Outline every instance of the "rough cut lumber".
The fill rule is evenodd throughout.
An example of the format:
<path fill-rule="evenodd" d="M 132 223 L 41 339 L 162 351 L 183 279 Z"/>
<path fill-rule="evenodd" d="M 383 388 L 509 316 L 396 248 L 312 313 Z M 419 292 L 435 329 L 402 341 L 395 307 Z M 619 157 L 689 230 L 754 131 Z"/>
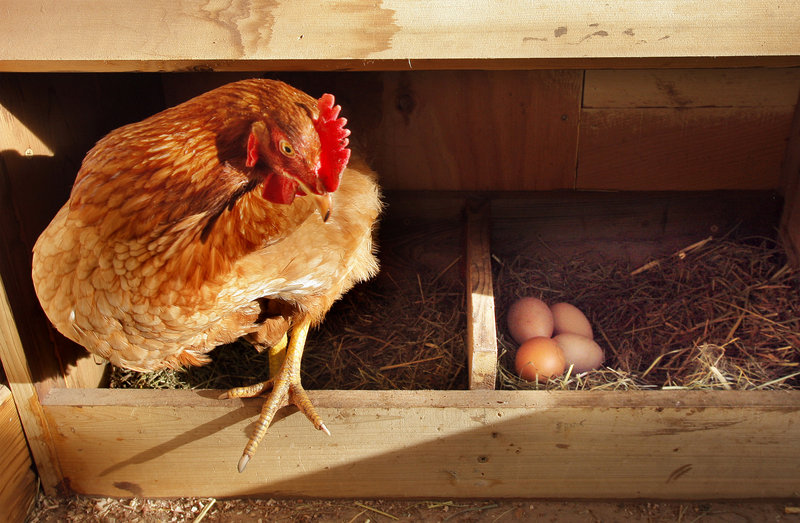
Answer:
<path fill-rule="evenodd" d="M 36 491 L 36 478 L 32 468 L 32 463 L 25 437 L 11 392 L 5 385 L 0 384 L 0 450 L 0 516 L 0 520 L 11 522 L 23 522 L 27 514 Z"/>
<path fill-rule="evenodd" d="M 562 67 L 596 61 L 603 67 L 631 58 L 641 67 L 699 62 L 711 67 L 774 62 L 797 65 L 800 48 L 800 4 L 794 2 L 773 3 L 768 0 L 722 0 L 711 3 L 688 3 L 681 0 L 624 0 L 601 4 L 589 1 L 544 3 L 515 0 L 498 5 L 464 0 L 453 2 L 409 2 L 401 0 L 340 2 L 279 0 L 271 2 L 208 4 L 154 0 L 144 2 L 28 0 L 5 0 L 0 21 L 0 71 L 158 71 L 226 69 L 273 70 L 288 69 L 397 68 Z M 752 59 L 744 62 L 725 58 Z"/>
<path fill-rule="evenodd" d="M 330 438 L 313 429 L 303 415 L 288 408 L 281 410 L 244 475 L 234 467 L 262 400 L 216 400 L 217 391 L 171 391 L 55 389 L 43 400 L 49 423 L 57 429 L 57 449 L 67 483 L 75 492 L 108 496 L 344 496 L 429 497 L 624 498 L 687 499 L 796 497 L 799 478 L 800 391 L 782 392 L 619 391 L 579 394 L 569 391 L 314 391 L 308 393 L 333 434 Z"/>
<path fill-rule="evenodd" d="M 466 288 L 467 310 L 467 347 L 469 382 L 469 390 L 494 390 L 497 374 L 497 335 L 495 321 L 494 295 L 491 262 L 490 235 L 490 205 L 488 201 L 484 201 L 479 204 L 472 205 L 468 204 L 466 210 Z"/>

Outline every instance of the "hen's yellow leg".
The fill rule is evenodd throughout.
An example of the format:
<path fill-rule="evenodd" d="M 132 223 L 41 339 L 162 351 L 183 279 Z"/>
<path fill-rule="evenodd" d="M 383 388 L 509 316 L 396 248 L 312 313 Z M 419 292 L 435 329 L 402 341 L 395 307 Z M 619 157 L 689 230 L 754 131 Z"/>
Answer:
<path fill-rule="evenodd" d="M 273 376 L 268 381 L 251 386 L 232 389 L 221 396 L 227 398 L 256 396 L 271 388 L 273 388 L 263 406 L 254 431 L 247 444 L 238 465 L 238 471 L 242 472 L 253 455 L 278 409 L 288 402 L 298 407 L 314 425 L 318 429 L 330 435 L 329 431 L 315 410 L 300 382 L 300 371 L 302 355 L 310 323 L 310 319 L 305 319 L 291 329 L 285 359 L 277 375 Z"/>
<path fill-rule="evenodd" d="M 286 334 L 284 334 L 280 341 L 275 345 L 268 349 L 269 363 L 269 372 L 270 378 L 274 378 L 279 372 L 285 360 L 288 339 Z"/>

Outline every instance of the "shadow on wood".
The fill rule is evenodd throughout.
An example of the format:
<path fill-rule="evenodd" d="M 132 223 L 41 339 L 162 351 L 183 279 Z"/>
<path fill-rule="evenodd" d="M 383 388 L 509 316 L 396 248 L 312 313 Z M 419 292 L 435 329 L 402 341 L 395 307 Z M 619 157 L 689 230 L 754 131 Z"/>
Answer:
<path fill-rule="evenodd" d="M 697 391 L 599 392 L 582 395 L 567 391 L 310 391 L 311 397 L 333 434 L 330 438 L 314 429 L 300 413 L 291 413 L 271 427 L 245 474 L 235 470 L 249 426 L 260 408 L 261 400 L 213 400 L 193 391 L 54 390 L 44 403 L 51 426 L 57 427 L 58 454 L 74 492 L 88 494 L 168 497 L 191 491 L 195 496 L 434 497 L 620 498 L 699 499 L 797 497 L 796 476 L 800 460 L 793 451 L 800 440 L 800 392 L 770 393 L 728 391 L 711 394 Z"/>

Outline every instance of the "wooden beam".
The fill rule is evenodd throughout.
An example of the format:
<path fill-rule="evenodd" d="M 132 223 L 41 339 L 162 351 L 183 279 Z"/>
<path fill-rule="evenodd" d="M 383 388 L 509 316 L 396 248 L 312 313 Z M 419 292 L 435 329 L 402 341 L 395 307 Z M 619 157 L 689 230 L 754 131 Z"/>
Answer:
<path fill-rule="evenodd" d="M 467 204 L 466 213 L 466 274 L 467 308 L 467 347 L 469 382 L 469 390 L 482 389 L 494 389 L 497 375 L 497 340 L 491 258 L 490 206 L 488 200 L 476 205 Z"/>
<path fill-rule="evenodd" d="M 707 67 L 724 66 L 726 58 L 746 57 L 756 63 L 777 59 L 784 64 L 797 64 L 800 51 L 800 4 L 789 2 L 776 5 L 766 0 L 731 0 L 689 5 L 680 0 L 662 0 L 656 4 L 641 0 L 622 0 L 613 3 L 579 2 L 532 3 L 522 0 L 505 1 L 501 10 L 493 4 L 462 0 L 455 2 L 420 2 L 352 0 L 343 4 L 319 0 L 217 5 L 153 0 L 145 2 L 118 2 L 111 0 L 85 0 L 65 3 L 54 0 L 5 0 L 0 21 L 0 71 L 129 71 L 239 69 L 251 70 L 373 68 L 481 68 L 503 59 L 508 67 L 562 67 L 571 63 L 584 67 L 590 60 L 639 60 L 638 66 L 699 59 Z"/>
<path fill-rule="evenodd" d="M 31 375 L 3 283 L 0 276 L 0 358 L 16 402 L 20 418 L 45 492 L 49 495 L 55 494 L 57 489 L 61 484 L 61 471 L 51 432 L 43 412 Z"/>
<path fill-rule="evenodd" d="M 571 391 L 309 391 L 310 396 L 333 434 L 330 438 L 314 430 L 303 415 L 288 408 L 281 410 L 244 475 L 237 472 L 235 465 L 262 400 L 215 400 L 216 391 L 170 391 L 54 389 L 44 402 L 48 421 L 58 430 L 57 447 L 69 486 L 77 493 L 130 497 L 216 496 L 415 497 L 462 497 L 716 499 L 797 497 L 800 478 L 800 410 L 800 391 L 757 392 L 633 391 L 578 393 Z"/>

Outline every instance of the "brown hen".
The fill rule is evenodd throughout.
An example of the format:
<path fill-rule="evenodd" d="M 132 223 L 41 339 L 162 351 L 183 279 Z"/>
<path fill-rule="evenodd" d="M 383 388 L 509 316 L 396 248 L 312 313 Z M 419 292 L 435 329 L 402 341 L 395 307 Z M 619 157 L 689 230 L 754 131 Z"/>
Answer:
<path fill-rule="evenodd" d="M 373 276 L 377 271 L 371 232 L 382 207 L 374 174 L 360 159 L 349 161 L 348 132 L 330 94 L 317 100 L 283 83 L 269 80 L 247 80 L 226 85 L 136 123 L 114 130 L 96 144 L 83 161 L 69 199 L 35 243 L 33 261 L 33 282 L 44 311 L 61 333 L 117 366 L 142 371 L 207 363 L 209 350 L 244 336 L 258 348 L 288 346 L 285 360 L 270 382 L 228 391 L 227 397 L 253 396 L 272 389 L 238 467 L 245 468 L 277 409 L 287 401 L 298 406 L 319 429 L 327 431 L 300 385 L 300 362 L 308 327 L 320 321 L 334 302 L 355 283 Z"/>

